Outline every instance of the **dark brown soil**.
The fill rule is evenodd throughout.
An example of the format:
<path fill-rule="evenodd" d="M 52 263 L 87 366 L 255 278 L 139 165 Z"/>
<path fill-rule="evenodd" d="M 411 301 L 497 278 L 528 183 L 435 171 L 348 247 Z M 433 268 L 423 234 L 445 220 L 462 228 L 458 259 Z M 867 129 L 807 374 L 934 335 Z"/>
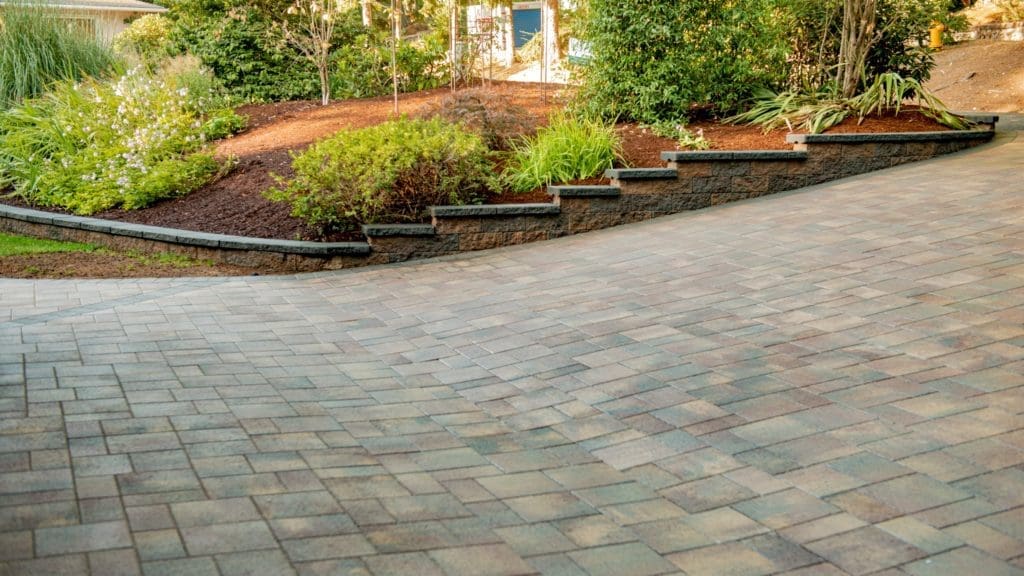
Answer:
<path fill-rule="evenodd" d="M 186 266 L 157 262 L 149 259 L 108 252 L 74 252 L 8 256 L 0 259 L 0 277 L 13 278 L 117 278 L 132 277 L 141 278 L 231 276 L 254 275 L 253 269 L 224 264 L 202 263 Z"/>

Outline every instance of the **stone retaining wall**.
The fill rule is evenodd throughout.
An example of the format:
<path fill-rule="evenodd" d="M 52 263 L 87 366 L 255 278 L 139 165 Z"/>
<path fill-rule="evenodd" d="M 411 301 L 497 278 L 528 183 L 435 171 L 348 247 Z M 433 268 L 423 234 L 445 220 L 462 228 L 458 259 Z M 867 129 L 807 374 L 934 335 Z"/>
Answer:
<path fill-rule="evenodd" d="M 305 271 L 353 267 L 454 254 L 549 239 L 770 194 L 946 154 L 988 142 L 994 135 L 995 117 L 974 118 L 986 126 L 979 130 L 888 134 L 789 135 L 793 151 L 717 151 L 661 153 L 667 168 L 649 169 L 616 169 L 607 171 L 611 186 L 551 186 L 552 203 L 432 207 L 430 224 L 366 225 L 362 227 L 368 242 L 326 243 L 257 239 L 168 229 L 55 214 L 0 205 L 0 230 L 33 236 L 75 241 L 146 252 L 169 251 L 193 257 L 285 271 Z"/>
<path fill-rule="evenodd" d="M 976 26 L 965 32 L 955 33 L 953 38 L 958 42 L 983 39 L 1007 41 L 1024 41 L 1024 22 L 997 22 L 988 24 Z"/>

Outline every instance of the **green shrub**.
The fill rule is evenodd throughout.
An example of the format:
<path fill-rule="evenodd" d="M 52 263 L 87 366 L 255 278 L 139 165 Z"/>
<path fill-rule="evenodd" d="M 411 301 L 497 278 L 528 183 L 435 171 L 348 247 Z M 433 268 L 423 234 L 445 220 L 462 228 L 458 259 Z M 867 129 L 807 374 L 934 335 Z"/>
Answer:
<path fill-rule="evenodd" d="M 282 188 L 270 190 L 266 196 L 272 200 L 290 202 L 292 214 L 323 233 L 336 230 L 349 230 L 362 223 L 401 222 L 419 221 L 430 205 L 466 204 L 479 201 L 497 188 L 486 149 L 480 137 L 439 119 L 421 120 L 403 118 L 355 131 L 343 131 L 317 142 L 304 152 L 293 155 L 294 178 L 287 182 L 281 180 Z"/>
<path fill-rule="evenodd" d="M 606 169 L 611 168 L 621 152 L 621 146 L 613 125 L 602 121 L 563 114 L 553 117 L 549 126 L 540 128 L 535 137 L 526 140 L 524 144 L 515 146 L 503 176 L 510 187 L 515 192 L 528 192 L 544 185 L 588 178 L 600 174 Z"/>
<path fill-rule="evenodd" d="M 514 143 L 534 134 L 537 128 L 536 121 L 530 112 L 521 106 L 514 105 L 508 97 L 483 88 L 464 89 L 446 96 L 438 102 L 426 105 L 417 112 L 418 117 L 427 118 L 437 116 L 448 122 L 460 124 L 483 138 L 485 143 L 491 150 L 508 151 Z"/>
<path fill-rule="evenodd" d="M 38 96 L 53 82 L 61 80 L 79 80 L 87 76 L 99 76 L 110 70 L 115 63 L 113 52 L 95 39 L 92 35 L 77 29 L 61 19 L 58 12 L 29 2 L 20 3 L 16 0 L 0 6 L 0 108 L 5 108 L 23 99 Z"/>
<path fill-rule="evenodd" d="M 175 21 L 170 36 L 175 51 L 195 55 L 220 80 L 232 96 L 243 101 L 281 101 L 319 97 L 320 89 L 316 67 L 286 42 L 275 25 L 274 16 L 256 6 L 242 3 L 236 6 L 227 1 L 213 0 L 175 0 L 170 3 L 170 17 Z"/>
<path fill-rule="evenodd" d="M 150 76 L 135 68 L 111 83 L 89 79 L 77 84 L 67 80 L 54 85 L 53 91 L 0 114 L 0 188 L 10 187 L 12 193 L 35 205 L 60 207 L 79 214 L 89 214 L 116 207 L 130 209 L 143 207 L 161 198 L 183 195 L 207 182 L 218 170 L 218 164 L 204 147 L 204 131 L 209 123 L 238 124 L 231 111 L 219 111 L 204 117 L 198 110 L 210 95 L 190 93 L 173 75 Z"/>
<path fill-rule="evenodd" d="M 585 36 L 591 44 L 592 62 L 584 71 L 584 82 L 580 100 L 584 109 L 606 118 L 632 119 L 642 122 L 685 119 L 691 115 L 694 106 L 717 111 L 731 111 L 750 96 L 756 86 L 779 86 L 787 77 L 788 32 L 774 0 L 732 0 L 728 2 L 708 2 L 704 0 L 682 0 L 671 2 L 652 2 L 648 0 L 591 0 Z"/>
<path fill-rule="evenodd" d="M 149 68 L 154 68 L 171 55 L 172 49 L 170 35 L 173 24 L 169 18 L 159 14 L 147 14 L 133 21 L 128 27 L 115 37 L 113 44 L 115 50 L 132 55 Z"/>

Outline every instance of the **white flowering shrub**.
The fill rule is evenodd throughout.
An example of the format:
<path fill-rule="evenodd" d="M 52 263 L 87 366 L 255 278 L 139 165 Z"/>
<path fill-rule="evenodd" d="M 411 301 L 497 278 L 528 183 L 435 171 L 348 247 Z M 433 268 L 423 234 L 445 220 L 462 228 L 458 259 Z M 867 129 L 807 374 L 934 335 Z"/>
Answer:
<path fill-rule="evenodd" d="M 0 189 L 9 188 L 8 192 L 36 205 L 61 208 L 85 215 L 116 207 L 127 209 L 142 208 L 160 199 L 183 195 L 206 183 L 220 168 L 206 144 L 208 139 L 239 130 L 245 121 L 229 110 L 206 113 L 216 94 L 191 92 L 189 86 L 198 84 L 187 75 L 166 74 L 150 75 L 135 68 L 112 82 L 89 80 L 79 83 L 57 83 L 46 96 L 28 101 L 0 116 Z"/>

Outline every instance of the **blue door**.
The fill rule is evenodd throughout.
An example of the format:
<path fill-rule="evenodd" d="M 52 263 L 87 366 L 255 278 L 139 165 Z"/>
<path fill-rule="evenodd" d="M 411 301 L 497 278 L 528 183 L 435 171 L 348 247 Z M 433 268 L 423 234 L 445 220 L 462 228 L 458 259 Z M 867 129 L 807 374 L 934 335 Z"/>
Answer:
<path fill-rule="evenodd" d="M 515 48 L 520 48 L 541 30 L 541 10 L 539 9 L 525 9 L 513 11 L 513 22 L 514 44 Z"/>

